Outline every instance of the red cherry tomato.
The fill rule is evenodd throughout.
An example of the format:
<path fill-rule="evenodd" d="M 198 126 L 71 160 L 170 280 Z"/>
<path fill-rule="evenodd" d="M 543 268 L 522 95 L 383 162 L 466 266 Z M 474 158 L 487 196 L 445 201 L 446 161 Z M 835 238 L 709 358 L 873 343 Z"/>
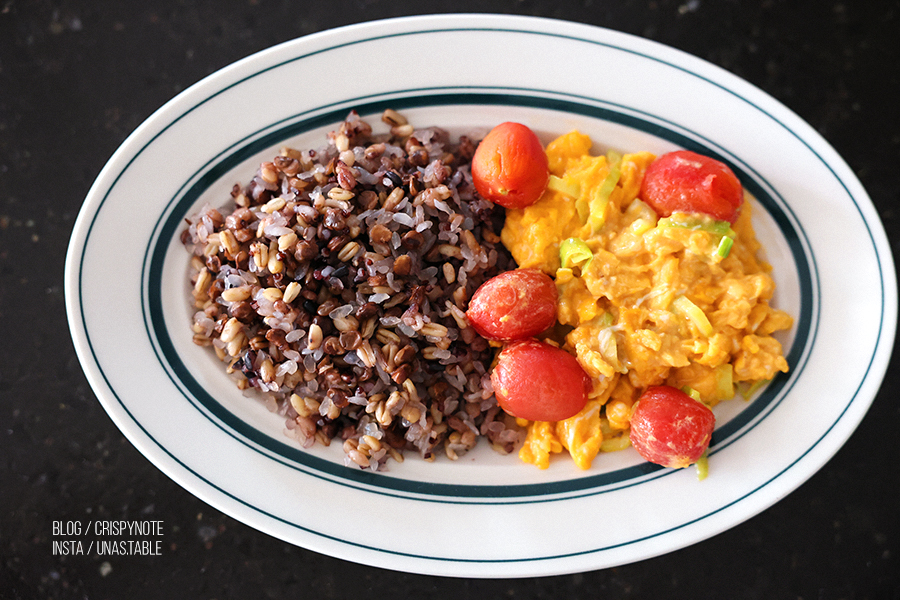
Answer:
<path fill-rule="evenodd" d="M 709 408 L 680 390 L 670 386 L 651 386 L 641 395 L 631 418 L 630 441 L 637 451 L 646 461 L 672 468 L 683 468 L 697 461 L 707 449 L 715 426 L 715 416 Z"/>
<path fill-rule="evenodd" d="M 584 408 L 591 385 L 590 379 L 572 354 L 549 344 L 535 340 L 521 340 L 508 345 L 501 351 L 490 377 L 498 402 L 502 409 L 513 416 L 533 421 L 560 421 L 575 415 Z"/>
<path fill-rule="evenodd" d="M 647 168 L 641 188 L 641 198 L 662 217 L 667 217 L 675 212 L 698 213 L 706 214 L 718 220 L 728 221 L 733 224 L 736 220 L 743 200 L 742 185 L 728 166 L 714 159 L 689 151 L 676 151 L 661 155 Z"/>
<path fill-rule="evenodd" d="M 507 208 L 523 208 L 532 204 L 539 199 L 545 188 L 549 179 L 548 159 L 541 143 L 534 132 L 525 125 L 512 122 L 505 122 L 493 128 L 479 144 L 472 159 L 471 170 L 475 187 L 482 197 Z"/>
<path fill-rule="evenodd" d="M 546 330 L 556 322 L 557 314 L 557 290 L 554 281 L 547 275 L 536 269 L 518 269 L 502 273 L 483 283 L 472 296 L 466 314 L 470 323 L 481 336 L 491 340 L 508 341 L 529 338 Z"/>

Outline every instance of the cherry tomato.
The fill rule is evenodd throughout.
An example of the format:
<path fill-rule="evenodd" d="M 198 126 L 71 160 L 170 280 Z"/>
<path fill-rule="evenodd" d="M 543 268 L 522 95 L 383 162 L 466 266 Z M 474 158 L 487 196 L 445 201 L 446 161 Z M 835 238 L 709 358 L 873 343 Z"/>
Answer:
<path fill-rule="evenodd" d="M 575 415 L 584 408 L 591 385 L 590 379 L 572 354 L 549 344 L 532 339 L 514 342 L 508 345 L 501 351 L 490 378 L 500 407 L 510 415 L 533 421 L 560 421 Z"/>
<path fill-rule="evenodd" d="M 669 217 L 673 212 L 702 213 L 732 223 L 736 221 L 743 198 L 742 185 L 728 166 L 714 159 L 689 151 L 676 151 L 661 155 L 647 168 L 641 188 L 641 198 L 662 217 Z"/>
<path fill-rule="evenodd" d="M 525 125 L 512 122 L 505 122 L 493 128 L 479 144 L 473 157 L 471 170 L 475 187 L 482 197 L 507 208 L 523 208 L 532 204 L 539 199 L 545 188 L 549 179 L 548 158 L 541 143 L 534 132 Z"/>
<path fill-rule="evenodd" d="M 472 296 L 466 314 L 470 323 L 481 336 L 491 340 L 508 341 L 523 339 L 539 334 L 555 324 L 557 316 L 557 289 L 553 280 L 541 271 L 536 269 L 518 269 L 502 273 L 483 283 Z"/>
<path fill-rule="evenodd" d="M 708 407 L 672 386 L 650 386 L 640 397 L 631 418 L 630 441 L 637 451 L 646 461 L 672 468 L 684 468 L 697 461 L 707 449 L 715 426 L 715 416 Z"/>

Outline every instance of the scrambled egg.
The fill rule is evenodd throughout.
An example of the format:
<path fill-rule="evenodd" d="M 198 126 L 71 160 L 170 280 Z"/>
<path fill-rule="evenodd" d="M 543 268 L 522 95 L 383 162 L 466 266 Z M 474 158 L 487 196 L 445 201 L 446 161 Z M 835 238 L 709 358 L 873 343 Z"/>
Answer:
<path fill-rule="evenodd" d="M 575 355 L 594 383 L 587 405 L 578 415 L 558 423 L 522 421 L 529 431 L 519 458 L 547 469 L 551 454 L 567 450 L 579 468 L 588 469 L 598 453 L 628 447 L 628 427 L 633 404 L 647 386 L 665 384 L 687 390 L 710 406 L 789 370 L 780 344 L 771 334 L 792 327 L 792 317 L 768 305 L 775 289 L 770 266 L 756 256 L 760 247 L 752 228 L 749 202 L 745 202 L 734 226 L 691 215 L 675 215 L 663 220 L 638 197 L 644 172 L 655 157 L 649 153 L 591 156 L 592 139 L 573 131 L 547 145 L 552 180 L 540 201 L 524 209 L 508 210 L 501 239 L 521 268 L 539 268 L 555 279 L 559 294 L 557 327 L 550 336 Z"/>

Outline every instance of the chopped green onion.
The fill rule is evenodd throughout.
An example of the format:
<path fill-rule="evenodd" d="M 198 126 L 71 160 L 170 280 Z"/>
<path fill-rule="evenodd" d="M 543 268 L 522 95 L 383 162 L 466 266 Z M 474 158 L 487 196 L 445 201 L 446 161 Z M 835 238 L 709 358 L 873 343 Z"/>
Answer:
<path fill-rule="evenodd" d="M 597 190 L 597 196 L 608 199 L 619 180 L 621 175 L 621 166 L 622 156 L 618 153 L 611 150 L 607 153 L 607 161 L 609 165 L 609 173 Z"/>
<path fill-rule="evenodd" d="M 661 229 L 672 228 L 679 228 L 706 232 L 716 236 L 721 236 L 714 255 L 722 260 L 728 256 L 733 245 L 736 234 L 728 221 L 714 219 L 706 215 L 683 213 L 675 213 L 658 221 L 657 227 Z"/>
<path fill-rule="evenodd" d="M 618 346 L 616 338 L 611 327 L 600 329 L 600 331 L 597 335 L 597 339 L 599 350 L 605 361 L 611 365 L 618 373 L 627 373 L 627 368 L 623 365 L 618 356 Z"/>
<path fill-rule="evenodd" d="M 713 328 L 704 312 L 694 303 L 684 296 L 679 296 L 672 303 L 673 312 L 692 322 L 702 334 L 708 337 L 713 334 Z"/>
<path fill-rule="evenodd" d="M 586 223 L 589 218 L 591 209 L 588 201 L 582 197 L 578 197 L 575 201 L 575 205 L 577 213 L 579 218 L 582 223 Z"/>
<path fill-rule="evenodd" d="M 598 233 L 605 223 L 606 219 L 606 210 L 608 203 L 608 197 L 600 197 L 599 194 L 595 194 L 591 202 L 587 220 L 590 225 L 592 235 Z"/>
<path fill-rule="evenodd" d="M 702 402 L 701 397 L 699 392 L 689 386 L 685 386 L 680 389 L 693 399 L 699 402 Z"/>
<path fill-rule="evenodd" d="M 708 216 L 683 213 L 674 213 L 668 217 L 660 219 L 657 226 L 662 229 L 672 227 L 703 231 L 713 234 L 733 237 L 736 235 L 728 221 L 720 220 L 716 220 Z"/>
<path fill-rule="evenodd" d="M 716 379 L 716 395 L 719 400 L 724 400 L 733 398 L 734 394 L 733 371 L 733 367 L 729 362 L 716 367 L 715 371 Z"/>
<path fill-rule="evenodd" d="M 590 202 L 590 210 L 588 218 L 592 233 L 598 232 L 602 227 L 605 222 L 607 204 L 608 206 L 610 196 L 614 190 L 621 176 L 621 167 L 622 155 L 610 150 L 607 154 L 607 159 L 609 166 L 609 172 L 600 186 L 596 188 Z"/>
<path fill-rule="evenodd" d="M 614 322 L 614 318 L 611 312 L 607 310 L 603 312 L 603 314 L 599 317 L 598 322 L 599 327 L 607 327 L 612 326 Z"/>
<path fill-rule="evenodd" d="M 563 268 L 581 267 L 584 270 L 593 258 L 593 253 L 585 242 L 578 238 L 573 237 L 565 240 L 561 243 L 559 251 L 561 264 Z"/>
<path fill-rule="evenodd" d="M 604 328 L 598 334 L 598 347 L 605 360 L 614 366 L 618 364 L 618 348 L 616 339 L 610 328 Z"/>
<path fill-rule="evenodd" d="M 703 480 L 707 477 L 709 473 L 708 457 L 708 453 L 706 450 L 701 457 L 697 460 L 696 464 L 697 476 L 699 481 Z"/>
<path fill-rule="evenodd" d="M 547 187 L 552 190 L 572 197 L 578 199 L 581 195 L 581 189 L 579 184 L 568 179 L 559 177 L 551 174 L 547 183 Z"/>
<path fill-rule="evenodd" d="M 749 385 L 745 385 L 741 387 L 741 394 L 745 399 L 749 401 L 759 390 L 761 388 L 767 384 L 771 380 L 758 380 Z"/>
<path fill-rule="evenodd" d="M 716 251 L 716 255 L 724 259 L 728 256 L 732 247 L 734 242 L 734 238 L 729 236 L 723 236 L 720 241 Z"/>

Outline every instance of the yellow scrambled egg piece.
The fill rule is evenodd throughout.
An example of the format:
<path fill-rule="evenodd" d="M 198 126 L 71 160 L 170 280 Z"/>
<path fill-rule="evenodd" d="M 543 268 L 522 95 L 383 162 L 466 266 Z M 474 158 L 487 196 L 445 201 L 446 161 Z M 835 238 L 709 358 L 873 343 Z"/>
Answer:
<path fill-rule="evenodd" d="M 530 422 L 520 459 L 547 469 L 551 454 L 567 450 L 578 467 L 586 470 L 599 452 L 627 448 L 629 411 L 642 391 L 649 386 L 663 384 L 694 390 L 708 406 L 734 396 L 736 387 L 764 382 L 789 369 L 780 344 L 771 334 L 792 327 L 791 316 L 768 305 L 775 288 L 770 266 L 758 258 L 759 245 L 752 227 L 750 202 L 744 202 L 739 218 L 726 235 L 716 230 L 660 223 L 655 212 L 638 198 L 643 175 L 655 156 L 650 153 L 591 155 L 592 139 L 576 131 L 557 138 L 546 147 L 552 179 L 540 201 L 524 209 L 508 210 L 501 238 L 520 267 L 541 269 L 555 279 L 559 295 L 557 341 L 574 354 L 594 383 L 587 406 L 577 415 L 559 423 Z M 563 266 L 559 245 L 573 237 L 589 249 L 590 259 Z M 733 244 L 724 259 L 717 251 L 724 235 L 733 238 Z"/>

